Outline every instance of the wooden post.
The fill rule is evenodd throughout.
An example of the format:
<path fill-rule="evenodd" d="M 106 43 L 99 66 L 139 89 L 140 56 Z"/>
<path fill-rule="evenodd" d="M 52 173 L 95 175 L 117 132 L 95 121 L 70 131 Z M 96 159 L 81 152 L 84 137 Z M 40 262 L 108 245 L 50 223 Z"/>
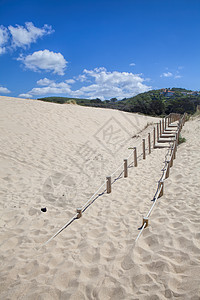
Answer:
<path fill-rule="evenodd" d="M 137 149 L 138 148 L 134 147 L 134 167 L 137 167 Z"/>
<path fill-rule="evenodd" d="M 145 139 L 143 139 L 143 159 L 147 158 L 146 157 L 145 150 Z"/>
<path fill-rule="evenodd" d="M 166 130 L 167 126 L 167 118 L 165 116 L 165 125 L 164 130 Z"/>
<path fill-rule="evenodd" d="M 161 188 L 160 192 L 158 196 L 158 198 L 162 197 L 163 195 L 164 183 L 165 182 L 161 181 L 159 183 L 159 190 Z"/>
<path fill-rule="evenodd" d="M 149 150 L 149 154 L 151 154 L 151 140 L 150 133 L 148 133 L 148 140 Z"/>
<path fill-rule="evenodd" d="M 128 163 L 127 159 L 124 159 L 124 176 L 125 178 L 128 177 Z"/>
<path fill-rule="evenodd" d="M 168 117 L 168 128 L 170 124 L 170 114 Z"/>
<path fill-rule="evenodd" d="M 162 119 L 162 134 L 164 131 L 164 119 Z"/>
<path fill-rule="evenodd" d="M 77 214 L 78 212 L 77 219 L 78 219 L 82 217 L 82 210 L 81 209 L 77 209 Z"/>
<path fill-rule="evenodd" d="M 178 135 L 181 130 L 181 120 L 179 120 L 178 125 Z"/>
<path fill-rule="evenodd" d="M 159 140 L 159 123 L 157 123 L 157 143 Z"/>
<path fill-rule="evenodd" d="M 176 139 L 175 144 L 178 145 L 179 136 L 177 131 L 176 135 Z"/>
<path fill-rule="evenodd" d="M 176 142 L 175 144 L 174 142 L 174 160 L 176 158 L 177 146 Z"/>
<path fill-rule="evenodd" d="M 179 144 L 179 140 L 180 132 L 181 131 L 179 127 L 177 140 L 177 146 Z"/>
<path fill-rule="evenodd" d="M 168 178 L 169 177 L 170 165 L 170 161 L 167 161 L 167 168 L 165 178 Z"/>
<path fill-rule="evenodd" d="M 162 133 L 162 122 L 160 121 L 159 125 L 160 123 L 160 137 Z"/>
<path fill-rule="evenodd" d="M 176 145 L 175 143 L 173 155 L 173 159 L 176 159 Z"/>
<path fill-rule="evenodd" d="M 155 141 L 156 137 L 155 128 L 154 126 L 153 133 L 153 148 L 155 148 Z"/>
<path fill-rule="evenodd" d="M 143 228 L 143 225 L 145 229 L 148 225 L 148 218 L 144 217 L 143 218 L 143 222 L 142 226 Z M 144 225 L 145 225 L 146 226 L 144 226 Z"/>
<path fill-rule="evenodd" d="M 107 182 L 107 193 L 111 193 L 111 176 L 107 177 L 106 176 Z"/>
<path fill-rule="evenodd" d="M 171 155 L 170 163 L 170 167 L 174 166 L 173 165 L 174 151 L 174 147 Z"/>

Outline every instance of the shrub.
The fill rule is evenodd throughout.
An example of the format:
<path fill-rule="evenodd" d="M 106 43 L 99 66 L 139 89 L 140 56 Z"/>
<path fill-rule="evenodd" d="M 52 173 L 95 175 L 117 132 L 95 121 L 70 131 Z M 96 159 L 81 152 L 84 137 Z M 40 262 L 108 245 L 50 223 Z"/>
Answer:
<path fill-rule="evenodd" d="M 186 142 L 186 139 L 180 135 L 179 134 L 179 139 L 178 144 L 180 144 Z"/>
<path fill-rule="evenodd" d="M 72 99 L 71 99 L 66 102 L 64 103 L 68 104 L 72 104 L 76 105 L 77 104 L 76 100 Z"/>

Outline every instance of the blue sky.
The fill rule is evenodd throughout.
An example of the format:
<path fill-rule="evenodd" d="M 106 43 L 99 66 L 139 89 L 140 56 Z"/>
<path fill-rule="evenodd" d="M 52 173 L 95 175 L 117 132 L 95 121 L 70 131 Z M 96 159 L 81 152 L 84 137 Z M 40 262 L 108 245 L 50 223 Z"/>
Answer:
<path fill-rule="evenodd" d="M 120 99 L 153 89 L 169 87 L 182 87 L 194 90 L 200 90 L 200 41 L 199 37 L 200 27 L 200 1 L 183 1 L 176 0 L 170 1 L 158 0 L 139 1 L 131 0 L 92 1 L 64 0 L 32 0 L 28 1 L 16 0 L 0 0 L 0 95 L 17 96 L 28 98 L 36 98 L 48 96 L 65 96 L 69 97 L 109 99 L 113 97 Z"/>

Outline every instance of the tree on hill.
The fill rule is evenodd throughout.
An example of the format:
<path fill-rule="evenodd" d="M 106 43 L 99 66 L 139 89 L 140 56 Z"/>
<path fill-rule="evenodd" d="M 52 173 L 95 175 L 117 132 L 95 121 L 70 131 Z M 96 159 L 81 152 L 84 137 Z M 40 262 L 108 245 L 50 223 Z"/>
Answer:
<path fill-rule="evenodd" d="M 196 111 L 196 107 L 194 101 L 192 101 L 189 97 L 185 96 L 181 96 L 183 97 L 178 97 L 169 99 L 169 100 L 166 106 L 166 114 L 172 113 L 173 112 L 182 114 L 185 112 L 192 114 Z"/>
<path fill-rule="evenodd" d="M 136 95 L 136 96 L 117 101 L 117 98 L 112 98 L 109 100 L 102 101 L 98 98 L 90 100 L 91 99 L 83 99 L 73 98 L 79 106 L 80 105 L 85 106 L 100 107 L 116 109 L 129 112 L 137 112 L 149 115 L 159 115 L 168 114 L 172 112 L 181 113 L 187 112 L 188 113 L 195 113 L 197 105 L 200 105 L 200 95 L 184 95 L 183 92 L 189 92 L 188 90 L 179 88 L 173 88 L 173 95 L 170 97 L 165 97 L 165 94 L 163 94 L 163 89 L 157 90 L 153 90 L 143 93 Z M 62 104 L 72 100 L 72 98 L 62 97 L 47 97 L 39 99 L 45 101 L 58 103 Z"/>
<path fill-rule="evenodd" d="M 117 102 L 117 98 L 112 98 L 111 97 L 110 102 L 113 103 Z"/>
<path fill-rule="evenodd" d="M 90 100 L 91 103 L 102 103 L 101 99 L 97 98 L 95 99 Z"/>

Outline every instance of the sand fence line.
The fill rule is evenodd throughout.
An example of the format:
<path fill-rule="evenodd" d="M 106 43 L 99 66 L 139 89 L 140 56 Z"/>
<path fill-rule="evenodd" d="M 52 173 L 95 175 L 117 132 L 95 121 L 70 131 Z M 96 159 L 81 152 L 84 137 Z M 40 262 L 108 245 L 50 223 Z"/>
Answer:
<path fill-rule="evenodd" d="M 170 147 L 167 152 L 165 159 L 164 166 L 162 170 L 162 174 L 158 182 L 158 184 L 156 192 L 153 198 L 153 203 L 149 211 L 146 216 L 146 217 L 143 218 L 143 222 L 141 228 L 138 228 L 140 231 L 135 241 L 136 242 L 137 242 L 141 235 L 143 231 L 149 224 L 149 218 L 156 203 L 158 199 L 159 198 L 163 196 L 164 192 L 164 181 L 169 177 L 170 169 L 173 165 L 173 161 L 176 157 L 177 147 L 179 142 L 179 138 L 181 130 L 185 122 L 186 118 L 186 114 L 185 112 L 183 116 L 179 118 L 178 123 L 177 129 L 175 133 L 175 140 L 171 143 Z"/>
<path fill-rule="evenodd" d="M 175 159 L 180 132 L 185 122 L 186 114 L 184 114 L 181 118 L 181 114 L 171 113 L 160 121 L 153 129 L 148 135 L 146 144 L 146 139 L 142 139 L 141 143 L 138 143 L 137 147 L 128 148 L 132 150 L 129 156 L 123 162 L 111 175 L 106 177 L 106 180 L 89 199 L 84 203 L 82 207 L 76 209 L 76 213 L 71 219 L 52 236 L 40 247 L 42 247 L 46 245 L 59 234 L 76 220 L 81 218 L 83 214 L 87 209 L 98 197 L 106 192 L 109 194 L 112 190 L 112 186 L 117 179 L 121 178 L 122 174 L 124 174 L 124 178 L 128 178 L 128 169 L 132 167 L 138 167 L 138 161 L 142 159 L 145 160 L 147 155 L 150 155 L 153 149 L 164 148 L 169 148 L 165 157 L 165 162 L 162 175 L 158 183 L 158 187 L 153 199 L 154 202 L 150 210 L 145 218 L 143 218 L 143 223 L 141 228 L 139 228 L 140 232 L 135 240 L 137 241 L 143 231 L 148 225 L 148 219 L 156 203 L 157 199 L 163 195 L 164 184 L 164 180 L 169 177 L 169 170 L 173 165 L 173 159 Z M 122 170 L 120 174 L 112 181 L 112 177 L 120 170 Z M 137 154 L 139 146 L 142 146 L 142 153 Z M 128 161 L 131 157 L 134 160 L 128 164 Z M 105 186 L 103 192 L 99 193 L 99 192 Z M 174 124 L 177 120 L 179 124 Z M 171 157 L 167 159 L 169 155 Z M 153 137 L 151 141 L 152 135 Z"/>

